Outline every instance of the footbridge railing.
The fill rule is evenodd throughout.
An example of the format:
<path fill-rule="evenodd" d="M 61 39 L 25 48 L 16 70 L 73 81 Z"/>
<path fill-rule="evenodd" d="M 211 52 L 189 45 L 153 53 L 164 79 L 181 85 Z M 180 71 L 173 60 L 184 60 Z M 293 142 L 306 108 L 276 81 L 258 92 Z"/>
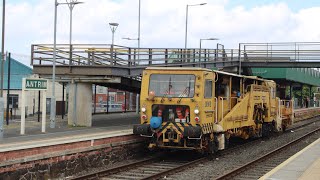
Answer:
<path fill-rule="evenodd" d="M 191 66 L 198 67 L 196 66 L 206 67 L 207 64 L 214 64 L 228 62 L 238 62 L 239 58 L 237 49 L 192 49 L 170 48 L 134 48 L 122 46 L 105 44 L 72 44 L 71 46 L 68 44 L 58 44 L 56 47 L 56 64 L 66 66 L 105 66 L 128 67 L 162 66 Z M 53 44 L 34 44 L 31 48 L 31 65 L 52 65 L 53 59 Z"/>
<path fill-rule="evenodd" d="M 240 49 L 239 53 L 241 53 L 240 57 L 242 57 L 244 61 L 268 61 L 273 62 L 271 61 L 305 62 L 309 62 L 313 61 L 316 62 L 320 62 L 320 42 L 286 42 L 282 43 L 239 43 L 239 49 Z"/>
<path fill-rule="evenodd" d="M 148 66 L 203 67 L 211 68 L 216 67 L 238 67 L 238 69 L 257 67 L 273 67 L 316 68 L 320 68 L 320 42 L 291 42 L 286 43 L 239 43 L 239 49 L 224 49 L 224 45 L 218 44 L 216 49 L 206 49 L 160 48 L 135 48 L 116 45 L 104 44 L 57 44 L 56 49 L 56 65 L 63 67 L 69 66 L 74 68 L 78 66 L 93 67 L 97 66 L 102 67 L 118 68 L 134 70 L 137 72 Z M 31 48 L 31 65 L 38 68 L 51 66 L 53 63 L 53 44 L 34 44 Z"/>

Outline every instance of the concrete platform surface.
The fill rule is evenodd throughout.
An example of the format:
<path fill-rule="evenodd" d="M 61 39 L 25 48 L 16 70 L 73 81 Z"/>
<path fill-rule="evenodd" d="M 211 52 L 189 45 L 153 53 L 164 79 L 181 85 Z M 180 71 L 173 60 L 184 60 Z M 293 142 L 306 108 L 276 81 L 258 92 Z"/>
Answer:
<path fill-rule="evenodd" d="M 320 139 L 319 139 L 314 142 L 299 152 L 294 155 L 290 158 L 272 170 L 262 177 L 261 176 L 260 180 L 320 180 Z"/>
<path fill-rule="evenodd" d="M 37 122 L 37 118 L 28 118 L 26 122 L 26 135 L 20 135 L 20 120 L 11 120 L 9 125 L 5 126 L 4 133 L 4 138 L 0 142 L 0 152 L 4 152 L 9 151 L 29 148 L 47 146 L 88 140 L 106 138 L 116 136 L 120 136 L 132 134 L 132 130 L 133 124 L 139 123 L 139 115 L 133 112 L 127 113 L 101 114 L 93 116 L 93 127 L 72 127 L 67 124 L 67 119 L 62 119 L 57 116 L 56 123 L 56 128 L 49 128 L 49 118 L 47 118 L 46 129 L 46 133 L 41 133 L 41 122 Z"/>

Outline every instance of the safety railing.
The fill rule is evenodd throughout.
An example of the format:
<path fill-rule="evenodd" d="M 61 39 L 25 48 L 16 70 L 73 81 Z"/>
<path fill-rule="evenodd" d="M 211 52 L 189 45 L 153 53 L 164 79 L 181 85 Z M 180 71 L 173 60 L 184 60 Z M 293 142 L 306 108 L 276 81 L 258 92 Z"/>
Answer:
<path fill-rule="evenodd" d="M 305 61 L 315 61 L 320 62 L 320 42 L 286 42 L 284 43 L 239 43 L 239 50 L 240 48 L 239 55 L 240 59 L 239 60 L 243 59 L 245 61 L 289 61 L 287 62 L 294 61 L 298 62 Z"/>
<path fill-rule="evenodd" d="M 234 49 L 190 49 L 168 48 L 134 48 L 116 45 L 104 44 L 56 44 L 56 65 L 66 65 L 107 66 L 125 66 L 129 67 L 144 66 L 181 66 L 185 65 L 197 67 L 208 63 L 221 62 L 234 62 L 238 61 L 238 50 Z M 35 44 L 31 46 L 31 65 L 51 65 L 53 61 L 53 44 Z"/>
<path fill-rule="evenodd" d="M 228 65 L 230 66 L 235 65 L 242 69 L 242 62 L 298 62 L 313 62 L 320 63 L 320 42 L 311 42 L 301 43 L 296 42 L 292 43 L 239 43 L 239 49 L 224 49 L 223 45 L 217 45 L 216 49 L 199 49 L 195 48 L 191 49 L 175 48 L 135 48 L 116 45 L 104 44 L 56 44 L 56 64 L 70 66 L 109 66 L 126 67 L 131 68 L 153 66 L 180 67 L 184 66 L 193 67 L 217 67 L 218 62 L 222 66 Z M 53 65 L 53 44 L 35 44 L 31 46 L 31 65 Z M 206 66 L 213 64 L 213 66 Z"/>

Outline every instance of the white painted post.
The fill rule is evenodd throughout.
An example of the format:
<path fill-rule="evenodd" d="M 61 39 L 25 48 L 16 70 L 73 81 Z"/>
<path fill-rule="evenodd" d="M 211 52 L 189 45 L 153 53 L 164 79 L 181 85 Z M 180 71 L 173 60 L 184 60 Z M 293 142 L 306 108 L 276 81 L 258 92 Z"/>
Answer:
<path fill-rule="evenodd" d="M 46 95 L 47 91 L 43 91 L 43 97 L 42 108 L 43 106 L 42 111 L 42 131 L 40 132 L 44 133 L 46 132 L 45 128 L 46 130 Z"/>
<path fill-rule="evenodd" d="M 20 134 L 23 135 L 25 134 L 25 86 L 26 78 L 23 78 L 22 83 L 22 94 L 21 107 L 20 105 L 21 109 L 21 130 Z"/>
<path fill-rule="evenodd" d="M 139 101 L 140 101 L 139 97 L 140 97 L 138 93 L 136 96 L 136 114 L 139 114 Z"/>

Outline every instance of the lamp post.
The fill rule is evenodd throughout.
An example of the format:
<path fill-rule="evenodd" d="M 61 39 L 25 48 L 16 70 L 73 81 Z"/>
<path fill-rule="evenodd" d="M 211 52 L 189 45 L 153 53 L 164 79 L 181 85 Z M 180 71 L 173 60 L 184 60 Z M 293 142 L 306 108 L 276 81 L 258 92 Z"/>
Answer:
<path fill-rule="evenodd" d="M 3 97 L 3 87 L 4 71 L 4 60 L 5 56 L 4 49 L 4 41 L 5 37 L 4 39 L 5 31 L 5 0 L 3 0 L 3 5 L 2 10 L 3 8 L 2 17 L 2 38 L 1 55 L 1 86 L 0 84 L 1 88 L 0 97 Z"/>
<path fill-rule="evenodd" d="M 132 40 L 139 40 L 139 38 L 133 38 L 125 37 L 121 39 Z"/>
<path fill-rule="evenodd" d="M 55 117 L 56 113 L 55 108 L 56 103 L 55 98 L 55 75 L 56 57 L 56 36 L 57 14 L 57 8 L 58 4 L 57 0 L 55 0 L 54 11 L 54 39 L 53 56 L 53 61 L 52 78 L 52 93 L 51 104 L 50 109 L 51 107 L 50 114 L 50 128 L 55 128 Z"/>
<path fill-rule="evenodd" d="M 141 0 L 139 0 L 139 11 L 138 15 L 139 13 L 138 18 L 138 39 L 137 37 L 138 43 L 138 59 L 139 61 L 140 59 L 140 39 L 141 41 L 140 34 L 140 30 L 141 24 L 140 23 L 141 15 L 140 17 L 141 13 Z M 137 62 L 139 63 L 140 61 Z"/>
<path fill-rule="evenodd" d="M 111 49 L 111 53 L 112 59 L 114 59 L 113 54 L 114 49 L 113 51 L 114 48 L 114 34 L 119 24 L 117 23 L 109 23 L 110 28 L 112 32 L 112 40 Z M 115 63 L 114 61 L 113 63 Z"/>
<path fill-rule="evenodd" d="M 137 40 L 138 41 L 138 45 L 139 47 L 139 38 L 135 38 L 125 37 L 121 39 L 130 40 Z M 138 47 L 138 65 L 139 63 L 139 59 L 140 61 L 139 56 L 140 48 Z M 133 64 L 135 65 L 136 61 L 135 63 L 136 57 L 134 53 L 134 60 Z"/>
<path fill-rule="evenodd" d="M 196 4 L 188 5 L 187 3 L 186 8 L 186 17 L 185 32 L 185 49 L 187 49 L 187 31 L 188 27 L 187 29 L 188 25 L 188 7 L 191 6 L 198 6 L 205 5 L 208 3 L 199 3 L 201 4 Z"/>
<path fill-rule="evenodd" d="M 69 38 L 70 52 L 70 56 L 69 63 L 71 66 L 72 58 L 72 15 L 73 9 L 75 5 L 83 3 L 84 2 L 77 2 L 77 0 L 66 0 L 66 4 L 68 5 L 70 12 L 70 29 Z M 60 4 L 62 4 L 61 2 Z M 65 4 L 64 2 L 63 4 Z"/>
<path fill-rule="evenodd" d="M 201 62 L 202 56 L 201 58 L 202 53 L 202 49 L 201 51 L 202 47 L 202 41 L 205 40 L 220 40 L 217 38 L 206 38 L 204 39 L 200 39 L 200 43 L 199 56 L 199 67 L 201 67 Z"/>
<path fill-rule="evenodd" d="M 114 34 L 119 24 L 117 23 L 109 23 L 110 28 L 112 32 L 112 46 L 114 43 Z"/>
<path fill-rule="evenodd" d="M 4 51 L 4 42 L 5 36 L 4 38 L 5 32 L 5 0 L 3 0 L 2 9 L 3 9 L 2 14 L 2 43 L 1 52 L 1 56 L 0 60 L 1 60 L 0 64 L 1 68 L 0 67 L 1 71 L 0 94 L 0 107 L 3 107 L 0 110 L 1 113 L 0 118 L 0 140 L 4 139 L 3 138 L 3 129 L 4 111 L 4 103 L 3 92 L 3 88 L 4 70 L 4 60 L 5 56 Z M 9 91 L 9 88 L 8 89 Z M 8 117 L 8 114 L 7 115 Z"/>
<path fill-rule="evenodd" d="M 74 0 L 72 0 L 66 3 L 59 3 L 57 2 L 59 1 L 55 0 L 54 11 L 54 35 L 53 54 L 53 59 L 52 78 L 52 93 L 51 104 L 50 109 L 51 107 L 50 114 L 50 128 L 55 128 L 55 124 L 56 108 L 55 89 L 55 77 L 56 59 L 56 43 L 57 19 L 57 6 L 61 4 L 67 4 L 69 7 L 72 6 L 72 10 L 75 4 L 78 4 L 82 2 L 77 2 Z M 72 17 L 70 12 L 70 40 L 70 45 L 71 43 L 71 31 L 72 29 L 71 27 Z M 72 11 L 71 9 L 70 11 Z"/>

